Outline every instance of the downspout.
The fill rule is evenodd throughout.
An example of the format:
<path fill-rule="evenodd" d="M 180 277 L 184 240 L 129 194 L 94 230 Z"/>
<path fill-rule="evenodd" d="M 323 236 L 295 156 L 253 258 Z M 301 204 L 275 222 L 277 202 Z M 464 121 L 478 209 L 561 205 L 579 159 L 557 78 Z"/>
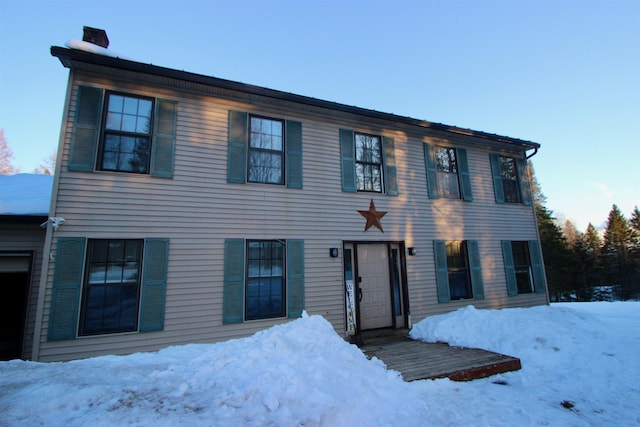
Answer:
<path fill-rule="evenodd" d="M 38 361 L 39 359 L 40 348 L 44 317 L 44 307 L 49 273 L 52 263 L 51 256 L 51 252 L 54 229 L 51 225 L 48 218 L 42 256 L 42 265 L 39 283 L 34 330 L 33 335 L 31 360 Z M 62 172 L 62 164 L 65 141 L 67 133 L 69 111 L 70 107 L 73 77 L 73 71 L 70 71 L 67 86 L 67 90 L 62 119 L 56 162 L 49 212 L 49 217 L 55 217 L 60 176 Z"/>
<path fill-rule="evenodd" d="M 536 205 L 534 200 L 532 200 L 532 206 L 534 222 L 537 237 L 540 248 L 540 254 L 542 263 L 542 267 L 544 275 L 545 283 L 547 305 L 551 304 L 550 303 L 549 290 L 549 284 L 547 280 L 546 271 L 544 260 L 544 255 L 542 251 L 542 247 L 540 239 L 540 234 L 537 219 Z M 537 154 L 538 148 L 534 146 L 534 150 L 532 154 L 526 156 L 527 160 L 531 158 Z"/>

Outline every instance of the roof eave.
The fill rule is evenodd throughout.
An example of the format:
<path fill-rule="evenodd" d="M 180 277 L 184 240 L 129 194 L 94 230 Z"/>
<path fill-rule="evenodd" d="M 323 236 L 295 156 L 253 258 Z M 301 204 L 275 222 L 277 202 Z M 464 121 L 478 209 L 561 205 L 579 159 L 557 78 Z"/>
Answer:
<path fill-rule="evenodd" d="M 81 50 L 52 46 L 51 51 L 52 56 L 57 57 L 65 68 L 73 69 L 73 61 L 78 61 L 143 73 L 228 89 L 281 100 L 340 111 L 385 120 L 389 120 L 423 128 L 480 138 L 512 145 L 520 146 L 526 150 L 539 148 L 540 144 L 530 141 L 479 131 L 422 120 L 334 102 L 248 84 L 149 64 L 87 52 Z"/>

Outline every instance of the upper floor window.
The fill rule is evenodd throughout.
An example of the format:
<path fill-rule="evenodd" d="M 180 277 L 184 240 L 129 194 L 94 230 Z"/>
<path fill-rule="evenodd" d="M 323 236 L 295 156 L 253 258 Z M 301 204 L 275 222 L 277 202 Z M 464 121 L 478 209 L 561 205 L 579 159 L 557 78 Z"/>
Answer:
<path fill-rule="evenodd" d="M 518 179 L 518 173 L 515 158 L 500 156 L 500 174 L 501 176 L 505 202 L 510 203 L 519 203 L 522 201 Z"/>
<path fill-rule="evenodd" d="M 78 86 L 75 104 L 73 130 L 71 134 L 68 169 L 72 171 L 93 172 L 97 170 L 147 174 L 155 177 L 172 178 L 173 174 L 177 119 L 177 101 L 106 91 L 101 88 Z"/>
<path fill-rule="evenodd" d="M 108 93 L 106 99 L 106 113 L 100 157 L 99 169 L 104 170 L 140 173 L 149 173 L 151 150 L 153 100 L 148 98 L 114 93 Z"/>
<path fill-rule="evenodd" d="M 228 115 L 227 166 L 227 182 L 240 184 L 253 183 L 262 183 L 284 185 L 289 188 L 303 189 L 303 170 L 302 123 L 292 120 L 278 119 L 255 115 L 244 112 L 229 110 Z"/>
<path fill-rule="evenodd" d="M 460 190 L 458 174 L 458 166 L 456 156 L 456 148 L 436 147 L 436 153 L 435 151 L 438 180 L 438 190 L 441 196 L 445 198 L 449 198 L 460 199 Z"/>
<path fill-rule="evenodd" d="M 248 182 L 252 182 L 276 184 L 284 184 L 284 121 L 265 118 L 261 117 L 251 116 L 250 121 L 249 150 Z"/>
<path fill-rule="evenodd" d="M 398 180 L 395 156 L 395 143 L 394 138 L 390 137 L 358 133 L 348 129 L 339 129 L 340 147 L 340 163 L 342 192 L 377 192 L 392 196 L 398 196 Z"/>
<path fill-rule="evenodd" d="M 504 156 L 492 153 L 490 159 L 493 181 L 494 192 L 496 203 L 521 203 L 525 205 L 531 205 L 532 199 L 530 184 L 527 172 L 527 160 L 523 158 Z"/>
<path fill-rule="evenodd" d="M 457 148 L 437 146 L 424 142 L 423 146 L 429 199 L 445 198 L 454 199 L 461 199 L 465 201 L 472 201 L 473 199 L 471 180 L 468 161 L 467 150 L 463 148 Z"/>
<path fill-rule="evenodd" d="M 356 184 L 357 191 L 382 192 L 382 164 L 381 141 L 379 136 L 360 134 L 356 132 L 355 137 Z"/>

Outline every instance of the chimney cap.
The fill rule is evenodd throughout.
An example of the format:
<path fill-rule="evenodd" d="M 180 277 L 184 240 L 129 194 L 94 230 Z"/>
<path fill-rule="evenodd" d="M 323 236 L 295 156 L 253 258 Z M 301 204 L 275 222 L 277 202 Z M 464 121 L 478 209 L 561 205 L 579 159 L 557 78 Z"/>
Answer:
<path fill-rule="evenodd" d="M 91 43 L 100 46 L 104 48 L 108 48 L 109 44 L 109 40 L 105 30 L 84 26 L 83 29 L 83 41 Z"/>

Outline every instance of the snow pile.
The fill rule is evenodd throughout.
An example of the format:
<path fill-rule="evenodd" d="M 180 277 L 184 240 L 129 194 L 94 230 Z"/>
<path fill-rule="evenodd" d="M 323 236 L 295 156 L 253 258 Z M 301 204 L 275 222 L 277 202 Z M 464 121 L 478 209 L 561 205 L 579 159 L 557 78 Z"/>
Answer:
<path fill-rule="evenodd" d="M 195 344 L 172 347 L 153 353 L 101 357 L 71 362 L 46 364 L 20 361 L 0 362 L 0 422 L 10 426 L 36 425 L 95 426 L 129 425 L 312 426 L 463 426 L 476 425 L 509 426 L 532 425 L 571 426 L 640 424 L 638 377 L 640 346 L 640 303 L 586 303 L 525 309 L 479 310 L 469 307 L 450 314 L 428 318 L 416 325 L 412 334 L 417 337 L 497 350 L 522 358 L 523 370 L 460 384 L 444 379 L 404 383 L 397 372 L 386 370 L 381 360 L 368 360 L 358 348 L 345 342 L 321 316 L 308 316 L 255 334 L 251 337 L 214 344 Z"/>
<path fill-rule="evenodd" d="M 53 182 L 53 176 L 36 174 L 17 174 L 13 175 L 0 175 L 0 215 L 39 215 L 44 216 L 48 215 L 50 204 Z"/>
<path fill-rule="evenodd" d="M 67 47 L 73 49 L 81 50 L 87 52 L 101 55 L 110 57 L 123 59 L 130 60 L 130 59 L 111 50 L 97 45 L 89 42 L 73 39 L 66 42 L 65 45 Z"/>

